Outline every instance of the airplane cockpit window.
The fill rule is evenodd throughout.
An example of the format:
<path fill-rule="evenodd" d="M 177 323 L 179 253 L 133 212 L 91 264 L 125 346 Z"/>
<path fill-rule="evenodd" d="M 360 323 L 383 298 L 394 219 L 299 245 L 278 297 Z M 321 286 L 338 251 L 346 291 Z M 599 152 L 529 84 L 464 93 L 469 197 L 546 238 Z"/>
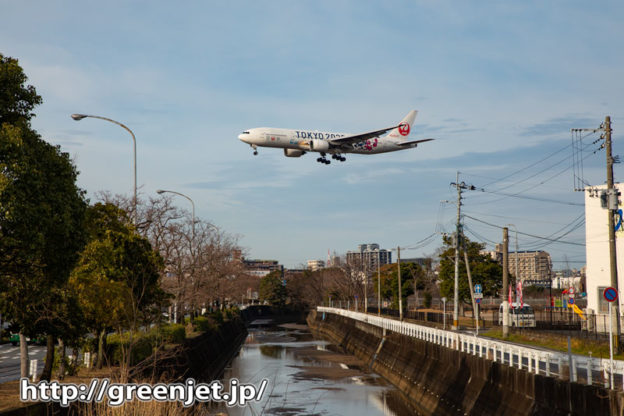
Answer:
<path fill-rule="evenodd" d="M 250 132 L 248 131 L 243 131 L 242 134 L 250 134 Z"/>

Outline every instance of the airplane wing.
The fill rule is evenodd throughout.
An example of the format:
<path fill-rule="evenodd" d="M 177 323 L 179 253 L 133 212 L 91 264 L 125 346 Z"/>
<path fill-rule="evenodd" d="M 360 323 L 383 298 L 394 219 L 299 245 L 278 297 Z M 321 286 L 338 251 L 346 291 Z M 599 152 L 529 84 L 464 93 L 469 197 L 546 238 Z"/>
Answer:
<path fill-rule="evenodd" d="M 416 140 L 412 141 L 408 141 L 397 143 L 396 144 L 396 145 L 401 146 L 406 146 L 419 143 L 426 142 L 434 140 L 433 138 L 427 138 L 429 139 Z"/>
<path fill-rule="evenodd" d="M 341 137 L 329 140 L 330 143 L 334 145 L 346 145 L 355 143 L 359 142 L 376 137 L 378 137 L 384 134 L 389 131 L 399 127 L 401 125 L 397 125 L 383 129 L 364 133 L 360 133 Z"/>

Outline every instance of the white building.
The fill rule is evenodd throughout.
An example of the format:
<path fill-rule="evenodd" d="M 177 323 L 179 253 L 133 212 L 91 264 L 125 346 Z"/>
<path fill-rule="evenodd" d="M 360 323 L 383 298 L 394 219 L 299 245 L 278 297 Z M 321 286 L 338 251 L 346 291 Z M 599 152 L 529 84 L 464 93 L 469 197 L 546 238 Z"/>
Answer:
<path fill-rule="evenodd" d="M 380 249 L 379 244 L 372 243 L 368 244 L 362 244 L 358 245 L 358 251 L 347 251 L 346 258 L 347 263 L 353 266 L 361 266 L 366 268 L 369 273 L 373 271 L 377 270 L 378 265 L 388 264 L 392 263 L 392 252 L 385 249 Z"/>
<path fill-rule="evenodd" d="M 586 256 L 587 264 L 586 275 L 587 297 L 587 309 L 599 314 L 608 312 L 608 304 L 602 295 L 605 288 L 611 286 L 610 273 L 610 262 L 608 228 L 608 210 L 602 207 L 600 195 L 606 189 L 606 185 L 592 187 L 585 191 L 586 239 Z M 618 301 L 622 311 L 622 295 L 624 288 L 624 231 L 621 226 L 616 232 L 616 251 L 619 293 Z M 619 192 L 624 192 L 624 184 L 616 184 L 615 186 Z"/>
<path fill-rule="evenodd" d="M 325 262 L 322 260 L 308 260 L 307 262 L 307 266 L 309 270 L 314 271 L 325 268 Z"/>

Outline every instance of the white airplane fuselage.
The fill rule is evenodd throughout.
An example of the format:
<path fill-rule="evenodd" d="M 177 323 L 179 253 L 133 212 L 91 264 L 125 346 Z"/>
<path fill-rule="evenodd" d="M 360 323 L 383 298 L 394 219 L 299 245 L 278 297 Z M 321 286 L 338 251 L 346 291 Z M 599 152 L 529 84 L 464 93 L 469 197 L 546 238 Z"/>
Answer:
<path fill-rule="evenodd" d="M 354 143 L 348 145 L 348 149 L 332 149 L 328 146 L 325 151 L 323 145 L 314 147 L 313 140 L 318 140 L 326 142 L 329 146 L 328 140 L 348 136 L 351 134 L 345 133 L 325 132 L 262 127 L 251 129 L 239 135 L 238 138 L 245 143 L 261 147 L 267 147 L 298 150 L 309 152 L 313 151 L 331 154 L 349 153 L 362 154 L 375 154 L 396 151 L 411 147 L 416 147 L 416 144 L 408 145 L 408 147 L 396 144 L 399 140 L 394 141 L 386 137 L 369 139 Z"/>
<path fill-rule="evenodd" d="M 412 109 L 398 125 L 380 129 L 356 134 L 287 129 L 262 127 L 246 130 L 237 137 L 252 147 L 256 156 L 258 147 L 282 148 L 286 157 L 299 157 L 308 152 L 319 152 L 320 156 L 317 161 L 329 165 L 330 161 L 325 158 L 326 154 L 331 154 L 333 159 L 343 162 L 347 159 L 341 154 L 351 153 L 360 154 L 376 154 L 397 151 L 415 147 L 420 143 L 429 141 L 434 139 L 415 140 L 411 141 L 406 139 L 409 134 L 417 112 Z"/>

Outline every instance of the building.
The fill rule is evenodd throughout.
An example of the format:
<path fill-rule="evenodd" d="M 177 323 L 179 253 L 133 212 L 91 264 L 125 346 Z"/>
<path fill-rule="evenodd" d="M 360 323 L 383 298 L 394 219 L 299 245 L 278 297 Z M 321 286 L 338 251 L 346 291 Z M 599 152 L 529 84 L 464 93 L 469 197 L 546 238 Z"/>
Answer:
<path fill-rule="evenodd" d="M 283 265 L 280 265 L 277 260 L 259 260 L 257 259 L 253 260 L 243 259 L 242 262 L 245 268 L 246 273 L 252 276 L 263 277 L 276 270 L 283 271 Z"/>
<path fill-rule="evenodd" d="M 378 244 L 372 243 L 370 244 L 360 244 L 357 251 L 348 251 L 346 257 L 346 262 L 353 267 L 361 266 L 365 268 L 369 271 L 377 270 L 378 266 L 392 263 L 392 252 L 384 249 L 380 249 Z"/>
<path fill-rule="evenodd" d="M 314 271 L 319 270 L 325 268 L 325 262 L 322 260 L 308 260 L 307 262 L 307 266 L 309 270 Z"/>
<path fill-rule="evenodd" d="M 401 263 L 413 263 L 417 264 L 423 268 L 425 270 L 430 270 L 432 267 L 432 258 L 420 257 L 418 258 L 403 258 L 401 259 Z"/>
<path fill-rule="evenodd" d="M 608 222 L 608 212 L 600 196 L 606 191 L 606 184 L 592 187 L 585 190 L 586 248 L 586 259 L 587 263 L 586 271 L 587 307 L 592 312 L 600 314 L 608 313 L 608 303 L 603 296 L 604 288 L 612 286 L 610 275 L 610 260 Z M 617 301 L 622 309 L 622 290 L 624 290 L 624 231 L 621 226 L 616 231 L 616 255 L 618 282 L 618 291 L 620 295 Z M 619 183 L 614 186 L 620 193 L 624 192 L 624 184 Z M 597 325 L 602 320 L 596 319 Z"/>
<path fill-rule="evenodd" d="M 521 280 L 524 284 L 528 284 L 549 282 L 553 276 L 551 255 L 545 251 L 539 250 L 537 251 L 510 251 L 508 254 L 509 272 Z M 484 253 L 500 263 L 502 263 L 502 244 L 497 244 L 495 251 Z"/>

